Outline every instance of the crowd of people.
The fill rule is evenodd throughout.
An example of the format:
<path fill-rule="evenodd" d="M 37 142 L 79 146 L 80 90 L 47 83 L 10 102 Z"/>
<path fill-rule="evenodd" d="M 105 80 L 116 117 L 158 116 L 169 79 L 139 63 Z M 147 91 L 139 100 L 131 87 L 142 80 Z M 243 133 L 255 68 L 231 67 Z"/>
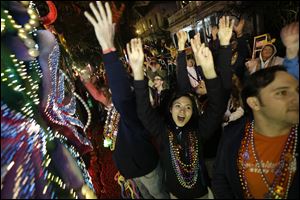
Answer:
<path fill-rule="evenodd" d="M 119 114 L 113 159 L 117 168 L 126 179 L 134 181 L 143 198 L 293 198 L 299 198 L 298 141 L 299 105 L 299 63 L 298 59 L 299 45 L 299 23 L 295 22 L 287 25 L 281 29 L 281 40 L 286 48 L 286 56 L 282 58 L 276 55 L 276 46 L 267 41 L 261 49 L 259 57 L 249 59 L 250 52 L 243 31 L 245 20 L 241 19 L 236 23 L 227 16 L 220 17 L 218 26 L 212 27 L 211 39 L 207 46 L 201 41 L 199 32 L 191 39 L 188 47 L 188 34 L 182 30 L 177 33 L 177 48 L 173 45 L 168 46 L 164 39 L 156 46 L 147 42 L 143 43 L 141 38 L 134 38 L 128 43 L 124 52 L 116 50 L 114 42 L 115 31 L 109 4 L 98 2 L 89 4 L 93 14 L 85 12 L 86 19 L 93 25 L 97 39 L 103 51 L 102 85 L 97 85 L 88 69 L 80 75 L 84 84 L 93 97 L 107 109 L 114 107 Z"/>

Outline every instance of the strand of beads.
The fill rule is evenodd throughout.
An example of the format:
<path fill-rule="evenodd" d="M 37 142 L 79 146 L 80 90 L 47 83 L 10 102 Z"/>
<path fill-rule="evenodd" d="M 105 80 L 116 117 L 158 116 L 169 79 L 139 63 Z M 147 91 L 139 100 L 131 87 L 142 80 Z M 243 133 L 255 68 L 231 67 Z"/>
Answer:
<path fill-rule="evenodd" d="M 118 130 L 118 124 L 120 119 L 120 115 L 117 111 L 113 105 L 112 105 L 108 111 L 107 110 L 107 115 L 106 119 L 103 133 L 104 135 L 104 147 L 110 147 L 110 148 L 112 152 L 115 148 L 115 144 Z"/>
<path fill-rule="evenodd" d="M 86 130 L 89 126 L 91 122 L 91 112 L 89 108 L 88 107 L 88 106 L 82 98 L 75 92 L 74 91 L 74 96 L 82 103 L 87 112 L 88 116 L 88 118 L 85 126 L 84 127 L 84 133 Z"/>
<path fill-rule="evenodd" d="M 292 174 L 294 174 L 296 170 L 297 165 L 296 160 L 296 154 L 298 153 L 296 153 L 298 138 L 298 125 L 296 125 L 293 131 L 294 131 L 295 135 L 295 140 L 293 148 L 292 159 L 291 157 L 289 168 L 289 176 L 288 180 L 287 187 L 285 195 L 285 197 L 283 198 L 287 199 L 288 197 L 288 193 L 291 183 L 292 178 Z"/>
<path fill-rule="evenodd" d="M 181 161 L 180 154 L 179 145 L 174 143 L 174 136 L 172 132 L 170 130 L 169 135 L 170 152 L 172 161 L 173 168 L 176 174 L 178 180 L 181 185 L 186 188 L 189 189 L 194 188 L 192 187 L 196 184 L 198 177 L 199 163 L 198 150 L 198 142 L 197 138 L 194 133 L 188 133 L 189 135 L 189 160 L 188 164 L 185 164 L 185 163 Z"/>
<path fill-rule="evenodd" d="M 88 118 L 85 126 L 84 127 L 84 133 L 86 130 L 89 126 L 91 122 L 91 113 L 90 109 L 89 109 L 87 104 L 75 91 L 75 87 L 69 77 L 60 69 L 59 70 L 59 71 L 71 87 L 71 90 L 76 98 L 82 103 L 87 112 L 88 116 Z M 61 89 L 59 88 L 59 90 L 63 90 Z"/>
<path fill-rule="evenodd" d="M 254 138 L 253 132 L 254 126 L 254 121 L 252 121 L 251 126 L 250 134 L 251 140 L 252 151 L 255 161 L 258 165 L 260 170 L 260 174 L 263 181 L 267 187 L 269 192 L 265 195 L 267 195 L 267 198 L 270 194 L 272 198 L 283 198 L 284 194 L 284 183 L 286 179 L 286 176 L 287 170 L 289 166 L 289 162 L 285 162 L 285 157 L 288 153 L 290 156 L 293 150 L 293 143 L 296 143 L 294 139 L 295 137 L 295 132 L 293 127 L 292 130 L 288 137 L 287 141 L 281 154 L 278 168 L 275 172 L 275 177 L 271 185 L 262 169 L 261 163 L 258 157 L 258 155 L 255 149 Z M 291 172 L 290 175 L 292 174 Z"/>
<path fill-rule="evenodd" d="M 246 131 L 250 129 L 251 125 L 252 124 L 248 123 L 247 122 L 245 130 L 245 135 L 241 143 L 241 147 L 239 153 L 237 163 L 240 182 L 244 193 L 244 197 L 248 199 L 252 199 L 253 197 L 249 190 L 248 182 L 246 181 L 245 172 L 245 167 L 244 167 L 246 163 L 250 158 L 249 152 L 248 150 L 250 141 L 249 143 L 248 141 L 249 135 L 249 131 Z"/>
<path fill-rule="evenodd" d="M 247 160 L 249 160 L 249 156 L 248 149 L 249 145 L 251 145 L 254 158 L 259 167 L 261 177 L 268 190 L 267 195 L 266 193 L 265 198 L 287 198 L 289 188 L 291 183 L 292 177 L 296 170 L 292 165 L 295 165 L 296 159 L 297 135 L 298 126 L 293 127 L 288 137 L 287 141 L 281 154 L 279 164 L 275 173 L 275 177 L 271 185 L 269 182 L 263 171 L 262 167 L 255 149 L 254 139 L 253 135 L 254 121 L 250 122 L 252 123 L 247 123 L 245 131 L 245 135 L 242 141 L 242 145 L 239 152 L 238 162 L 239 170 L 239 175 L 241 184 L 246 198 L 254 198 L 250 192 L 245 175 L 245 165 Z M 285 181 L 286 183 L 287 173 L 289 173 L 287 181 L 287 185 L 286 190 L 284 187 Z"/>

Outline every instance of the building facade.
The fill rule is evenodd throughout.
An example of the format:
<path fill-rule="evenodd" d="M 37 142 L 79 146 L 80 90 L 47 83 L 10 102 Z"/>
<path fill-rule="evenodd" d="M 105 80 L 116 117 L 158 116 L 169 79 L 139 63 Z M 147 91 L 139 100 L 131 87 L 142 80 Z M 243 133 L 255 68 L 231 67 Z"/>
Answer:
<path fill-rule="evenodd" d="M 136 33 L 137 35 L 145 40 L 156 40 L 161 39 L 166 37 L 168 33 L 168 18 L 177 10 L 177 6 L 175 1 L 163 2 L 160 3 L 156 2 L 150 2 L 150 0 L 148 4 L 142 4 L 148 8 L 143 10 L 138 11 L 140 18 L 136 23 L 135 27 L 136 29 Z"/>
<path fill-rule="evenodd" d="M 251 34 L 258 34 L 262 31 L 263 20 L 258 14 L 254 13 L 249 14 L 245 13 L 238 13 L 240 10 L 233 10 L 232 7 L 237 7 L 243 3 L 240 1 L 184 1 L 158 2 L 154 3 L 150 1 L 146 1 L 149 9 L 143 13 L 140 12 L 140 19 L 137 21 L 135 26 L 137 35 L 145 40 L 156 40 L 167 37 L 171 39 L 176 48 L 177 46 L 177 38 L 176 34 L 179 30 L 188 31 L 188 42 L 196 33 L 200 32 L 201 41 L 208 43 L 210 39 L 209 36 L 211 33 L 210 27 L 214 25 L 218 25 L 218 21 L 221 16 L 225 14 L 228 14 L 238 22 L 237 18 L 242 16 L 246 21 L 244 30 Z"/>

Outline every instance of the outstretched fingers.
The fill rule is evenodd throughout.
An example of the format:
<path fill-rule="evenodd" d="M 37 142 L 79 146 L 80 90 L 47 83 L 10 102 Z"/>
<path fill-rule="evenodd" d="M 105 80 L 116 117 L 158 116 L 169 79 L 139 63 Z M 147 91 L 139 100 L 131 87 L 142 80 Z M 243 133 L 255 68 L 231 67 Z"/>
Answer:
<path fill-rule="evenodd" d="M 203 52 L 205 53 L 203 53 L 205 57 L 209 57 L 210 55 L 210 51 L 208 47 L 204 47 L 204 48 Z"/>
<path fill-rule="evenodd" d="M 131 55 L 132 51 L 131 50 L 130 43 L 127 43 L 126 46 L 127 54 L 130 55 Z"/>
<path fill-rule="evenodd" d="M 200 33 L 198 33 L 194 36 L 195 37 L 191 39 L 191 45 L 194 52 L 197 52 L 195 51 L 199 50 L 201 44 Z"/>
<path fill-rule="evenodd" d="M 229 27 L 230 20 L 228 15 L 227 17 L 226 15 L 225 20 L 225 27 Z"/>
<path fill-rule="evenodd" d="M 225 16 L 222 16 L 219 20 L 219 29 L 221 29 L 225 27 Z"/>
<path fill-rule="evenodd" d="M 144 53 L 143 52 L 142 42 L 140 38 L 138 38 L 138 50 L 140 53 Z"/>
<path fill-rule="evenodd" d="M 232 31 L 235 23 L 235 20 L 233 18 L 231 21 L 230 28 Z"/>
<path fill-rule="evenodd" d="M 85 16 L 91 24 L 95 27 L 97 26 L 97 23 L 93 17 L 86 11 L 84 13 Z"/>
<path fill-rule="evenodd" d="M 110 23 L 112 23 L 112 14 L 110 6 L 108 2 L 106 2 L 105 5 L 108 19 L 109 24 Z"/>
<path fill-rule="evenodd" d="M 107 17 L 106 13 L 104 9 L 101 1 L 96 1 L 98 9 L 100 12 L 101 17 L 103 21 L 107 21 Z"/>
<path fill-rule="evenodd" d="M 199 51 L 201 56 L 205 56 L 204 55 L 205 44 L 204 43 L 200 45 L 200 43 L 198 47 L 199 47 Z"/>
<path fill-rule="evenodd" d="M 93 2 L 92 1 L 89 5 L 95 17 L 98 22 L 102 22 L 102 19 L 100 15 Z"/>

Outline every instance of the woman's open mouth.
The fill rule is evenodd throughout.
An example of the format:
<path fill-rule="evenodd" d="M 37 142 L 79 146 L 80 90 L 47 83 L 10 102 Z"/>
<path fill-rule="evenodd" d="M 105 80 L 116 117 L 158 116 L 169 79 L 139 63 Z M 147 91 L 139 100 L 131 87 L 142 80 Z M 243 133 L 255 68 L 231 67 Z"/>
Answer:
<path fill-rule="evenodd" d="M 180 122 L 184 122 L 185 118 L 186 117 L 178 116 L 177 117 L 178 121 Z"/>

